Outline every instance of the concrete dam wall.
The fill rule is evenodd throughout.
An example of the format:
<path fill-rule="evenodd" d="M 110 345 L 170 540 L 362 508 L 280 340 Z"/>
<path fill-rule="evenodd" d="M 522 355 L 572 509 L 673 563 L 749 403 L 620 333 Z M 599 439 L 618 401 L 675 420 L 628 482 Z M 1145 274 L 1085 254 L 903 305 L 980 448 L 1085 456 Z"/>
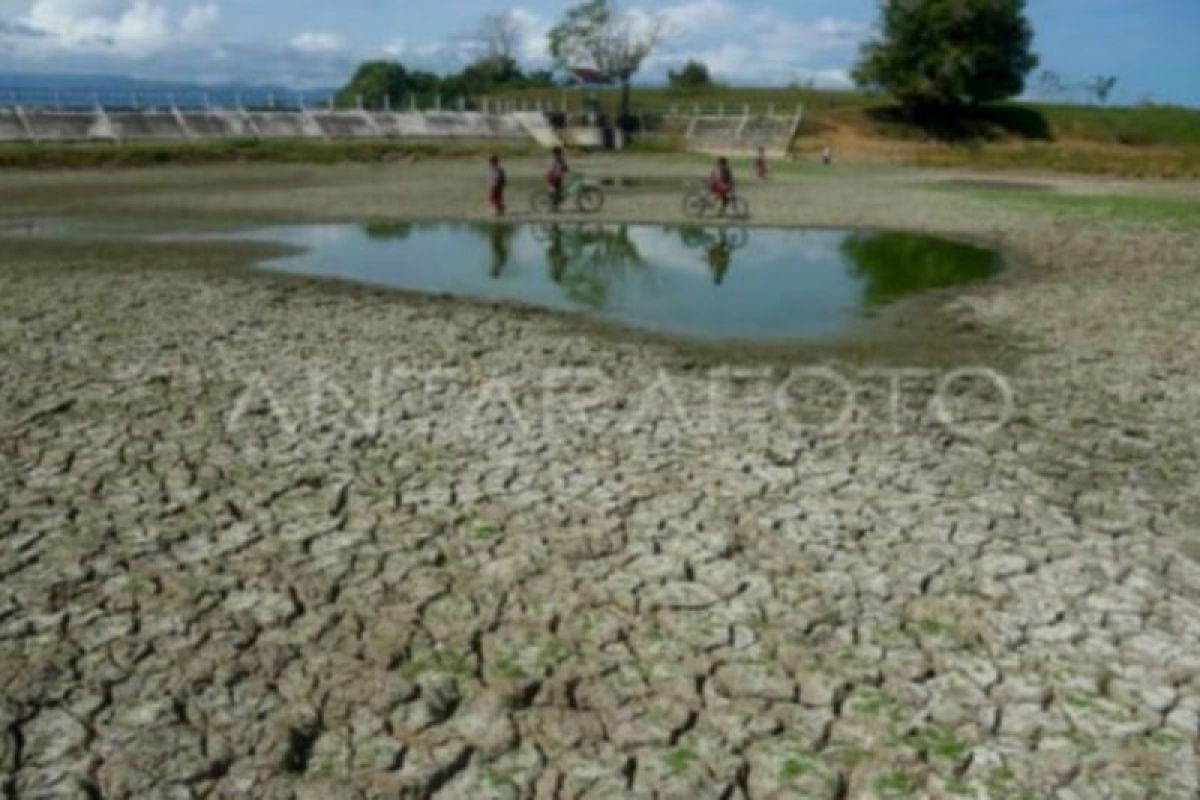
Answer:
<path fill-rule="evenodd" d="M 604 131 L 593 123 L 555 128 L 544 112 L 508 112 L 391 110 L 276 109 L 171 107 L 135 108 L 74 107 L 56 108 L 0 105 L 0 143 L 139 142 L 176 142 L 239 139 L 284 140 L 458 140 L 532 142 L 547 148 L 564 144 L 596 149 L 605 146 Z M 685 147 L 693 152 L 743 154 L 762 148 L 775 158 L 786 155 L 802 119 L 802 109 L 793 115 L 760 114 L 722 115 L 664 115 L 661 130 L 681 136 Z"/>
<path fill-rule="evenodd" d="M 513 115 L 472 112 L 399 112 L 364 110 L 312 110 L 186 109 L 168 108 L 115 110 L 100 108 L 48 109 L 0 106 L 0 142 L 109 142 L 194 141 L 249 138 L 334 140 L 407 138 L 418 139 L 469 139 L 530 141 L 530 133 Z"/>

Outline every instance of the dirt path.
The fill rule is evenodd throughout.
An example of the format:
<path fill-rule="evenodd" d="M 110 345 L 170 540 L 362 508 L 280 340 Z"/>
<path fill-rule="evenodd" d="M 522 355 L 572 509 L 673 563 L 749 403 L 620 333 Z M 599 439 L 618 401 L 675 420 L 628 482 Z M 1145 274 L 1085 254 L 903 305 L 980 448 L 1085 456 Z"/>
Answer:
<path fill-rule="evenodd" d="M 242 269 L 247 247 L 3 240 L 0 267 L 0 783 L 7 797 L 857 798 L 861 797 L 1195 798 L 1200 790 L 1200 524 L 1198 395 L 1200 231 L 1021 209 L 927 184 L 963 175 L 849 169 L 784 171 L 770 187 L 746 186 L 759 223 L 899 227 L 986 239 L 1016 254 L 1020 270 L 949 301 L 937 312 L 975 343 L 948 362 L 914 358 L 909 374 L 864 355 L 719 366 L 641 338 L 597 337 L 555 316 L 299 280 Z M 381 167 L 261 167 L 0 175 L 0 204 L 9 218 L 59 214 L 150 215 L 199 221 L 442 218 L 484 206 L 480 165 L 420 163 Z M 676 220 L 679 188 L 704 168 L 700 161 L 591 158 L 586 171 L 646 181 L 610 195 L 607 219 Z M 540 164 L 515 163 L 517 198 L 534 185 Z"/>

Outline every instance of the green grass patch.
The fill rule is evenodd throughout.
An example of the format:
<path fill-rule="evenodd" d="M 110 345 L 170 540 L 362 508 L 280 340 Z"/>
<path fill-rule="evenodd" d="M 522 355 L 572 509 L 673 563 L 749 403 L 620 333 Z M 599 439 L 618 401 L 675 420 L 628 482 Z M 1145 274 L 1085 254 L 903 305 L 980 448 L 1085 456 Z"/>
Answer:
<path fill-rule="evenodd" d="M 916 796 L 916 786 L 912 779 L 905 773 L 898 771 L 885 773 L 877 778 L 873 784 L 881 798 L 908 798 Z"/>
<path fill-rule="evenodd" d="M 698 755 L 692 750 L 685 748 L 678 748 L 667 754 L 665 758 L 665 763 L 668 771 L 671 775 L 678 776 L 687 772 L 691 765 L 698 759 Z"/>
<path fill-rule="evenodd" d="M 1080 195 L 1045 192 L 998 189 L 984 191 L 968 190 L 974 198 L 1015 208 L 1043 213 L 1075 215 L 1123 221 L 1193 226 L 1200 226 L 1200 202 L 1179 198 L 1136 195 Z"/>
<path fill-rule="evenodd" d="M 925 728 L 905 738 L 904 744 L 914 750 L 957 763 L 962 761 L 971 751 L 971 744 L 959 738 L 952 732 L 937 728 Z"/>
<path fill-rule="evenodd" d="M 472 538 L 479 540 L 491 540 L 497 538 L 502 532 L 502 527 L 498 524 L 487 520 L 477 519 L 471 524 L 470 529 Z"/>
<path fill-rule="evenodd" d="M 779 776 L 782 780 L 789 781 L 815 773 L 818 767 L 816 761 L 810 757 L 803 755 L 792 755 L 785 760 L 779 769 Z"/>
<path fill-rule="evenodd" d="M 888 694 L 878 689 L 867 687 L 854 693 L 848 703 L 849 707 L 855 712 L 896 722 L 902 718 L 901 710 L 895 700 Z"/>

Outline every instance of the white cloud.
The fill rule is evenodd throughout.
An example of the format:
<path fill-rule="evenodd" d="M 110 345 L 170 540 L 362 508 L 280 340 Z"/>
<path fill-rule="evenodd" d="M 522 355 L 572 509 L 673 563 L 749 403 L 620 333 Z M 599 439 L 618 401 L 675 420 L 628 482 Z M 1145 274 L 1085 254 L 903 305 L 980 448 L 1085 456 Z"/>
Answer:
<path fill-rule="evenodd" d="M 214 3 L 189 6 L 185 13 L 180 24 L 180 31 L 182 35 L 191 38 L 198 38 L 206 36 L 217 23 L 220 17 L 220 8 Z"/>
<path fill-rule="evenodd" d="M 222 21 L 223 0 L 21 0 L 28 12 L 0 16 L 0 66 L 18 71 L 52 68 L 59 71 L 138 73 L 147 77 L 275 82 L 290 85 L 336 85 L 344 82 L 358 62 L 370 58 L 389 57 L 414 68 L 443 72 L 458 70 L 486 51 L 467 18 L 460 24 L 471 32 L 445 38 L 419 38 L 412 28 L 396 29 L 392 37 L 383 36 L 375 46 L 361 46 L 336 33 L 315 29 L 246 41 L 218 38 L 215 32 Z M 853 62 L 859 43 L 871 33 L 867 23 L 836 16 L 806 16 L 798 4 L 771 7 L 763 0 L 625 0 L 634 26 L 647 26 L 661 19 L 668 34 L 657 52 L 646 63 L 636 80 L 653 83 L 665 81 L 667 71 L 693 58 L 706 62 L 717 80 L 738 84 L 779 84 L 812 80 L 821 85 L 847 86 L 847 67 Z M 508 13 L 517 33 L 515 53 L 526 70 L 550 67 L 546 36 L 559 14 L 516 5 Z"/>
<path fill-rule="evenodd" d="M 102 53 L 131 58 L 141 58 L 170 48 L 182 40 L 202 37 L 216 21 L 220 11 L 213 2 L 187 6 L 176 21 L 163 3 L 155 0 L 35 0 L 26 15 L 15 24 L 23 30 L 35 34 L 25 36 L 16 46 L 28 56 L 45 57 L 61 54 Z"/>
<path fill-rule="evenodd" d="M 779 84 L 810 80 L 821 86 L 842 87 L 850 84 L 847 66 L 851 62 L 859 44 L 871 32 L 868 24 L 854 20 L 833 17 L 799 20 L 772 9 L 750 9 L 726 0 L 691 0 L 661 10 L 658 15 L 666 22 L 669 35 L 663 46 L 645 65 L 645 74 L 660 80 L 668 69 L 692 58 L 705 62 L 716 79 L 731 82 Z M 738 31 L 737 41 L 731 41 L 730 30 Z M 634 13 L 649 13 L 635 8 Z"/>
<path fill-rule="evenodd" d="M 333 33 L 321 32 L 304 32 L 294 37 L 289 44 L 293 49 L 303 53 L 318 54 L 325 54 L 338 53 L 345 49 L 345 42 L 341 37 Z"/>

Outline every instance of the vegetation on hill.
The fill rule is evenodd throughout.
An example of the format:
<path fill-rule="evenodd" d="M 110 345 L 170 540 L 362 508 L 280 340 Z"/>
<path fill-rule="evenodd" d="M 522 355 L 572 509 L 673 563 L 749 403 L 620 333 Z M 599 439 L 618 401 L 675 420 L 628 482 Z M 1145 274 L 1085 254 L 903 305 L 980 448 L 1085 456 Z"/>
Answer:
<path fill-rule="evenodd" d="M 882 10 L 881 38 L 867 43 L 853 74 L 858 85 L 883 89 L 899 100 L 908 112 L 930 114 L 940 117 L 956 116 L 968 108 L 1017 96 L 1023 91 L 1025 78 L 1039 62 L 1031 50 L 1034 30 L 1025 15 L 1025 0 L 886 0 Z"/>
<path fill-rule="evenodd" d="M 380 108 L 387 104 L 399 106 L 411 98 L 427 107 L 435 96 L 451 101 L 461 97 L 472 97 L 500 90 L 509 90 L 534 87 L 547 87 L 553 85 L 552 75 L 544 71 L 525 74 L 511 56 L 491 56 L 478 59 L 458 73 L 442 76 L 419 70 L 410 71 L 400 63 L 388 61 L 368 61 L 360 65 L 351 79 L 335 96 L 335 103 L 340 107 L 354 107 L 360 103 L 369 108 Z"/>

